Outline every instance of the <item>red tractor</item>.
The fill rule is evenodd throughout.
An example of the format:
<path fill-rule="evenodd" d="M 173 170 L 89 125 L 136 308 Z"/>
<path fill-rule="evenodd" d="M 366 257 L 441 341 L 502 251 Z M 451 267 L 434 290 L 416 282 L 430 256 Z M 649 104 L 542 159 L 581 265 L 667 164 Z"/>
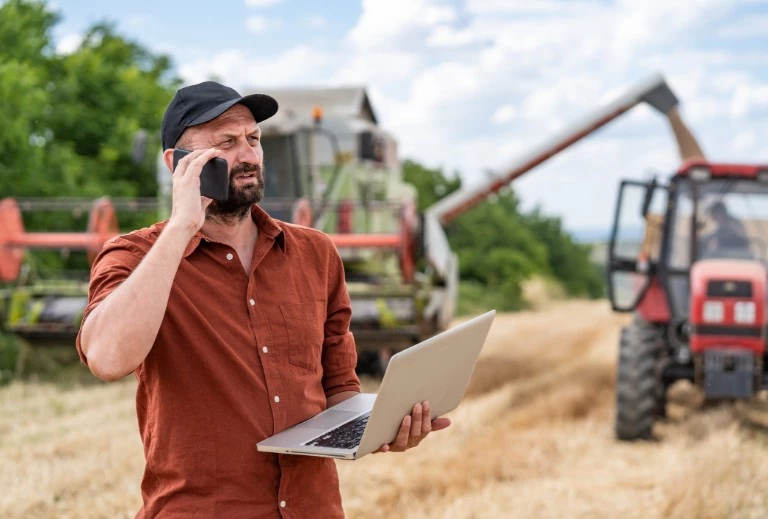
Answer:
<path fill-rule="evenodd" d="M 646 104 L 667 117 L 683 163 L 668 183 L 625 181 L 621 183 L 608 256 L 608 285 L 612 308 L 617 311 L 634 313 L 633 323 L 622 330 L 618 364 L 615 433 L 621 441 L 651 438 L 655 419 L 665 416 L 667 390 L 676 380 L 687 379 L 697 385 L 708 399 L 746 399 L 768 385 L 765 369 L 766 315 L 766 285 L 768 262 L 768 166 L 715 164 L 708 161 L 677 109 L 678 100 L 662 76 L 657 75 L 638 83 L 607 105 L 591 111 L 579 121 L 533 149 L 488 184 L 455 193 L 439 202 L 429 212 L 442 222 L 484 199 L 490 191 L 497 190 L 639 105 Z"/>
<path fill-rule="evenodd" d="M 674 381 L 686 379 L 694 383 L 709 400 L 750 398 L 768 384 L 766 372 L 766 288 L 768 252 L 768 165 L 712 164 L 699 157 L 684 162 L 667 183 L 622 181 L 619 194 L 609 252 L 609 289 L 612 306 L 616 311 L 633 312 L 633 322 L 622 330 L 618 365 L 615 434 L 621 440 L 649 439 L 656 419 L 665 416 L 667 390 Z"/>
<path fill-rule="evenodd" d="M 697 385 L 708 400 L 749 398 L 768 385 L 765 369 L 766 315 L 766 281 L 768 273 L 768 166 L 709 163 L 678 110 L 678 99 L 660 74 L 639 82 L 611 102 L 586 114 L 583 118 L 531 150 L 488 184 L 458 192 L 438 202 L 428 213 L 443 223 L 482 199 L 643 103 L 667 117 L 683 163 L 665 186 L 653 180 L 647 182 L 625 181 L 621 183 L 608 256 L 608 289 L 613 310 L 635 314 L 632 323 L 622 330 L 618 363 L 615 432 L 621 441 L 651 438 L 655 419 L 665 416 L 667 391 L 675 381 L 686 379 Z"/>

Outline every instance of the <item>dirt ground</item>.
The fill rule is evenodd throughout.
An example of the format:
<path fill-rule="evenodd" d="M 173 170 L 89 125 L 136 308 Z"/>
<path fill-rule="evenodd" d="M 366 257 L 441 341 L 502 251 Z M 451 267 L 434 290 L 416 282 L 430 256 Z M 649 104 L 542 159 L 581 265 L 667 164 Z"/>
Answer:
<path fill-rule="evenodd" d="M 659 442 L 619 443 L 613 439 L 614 384 L 618 331 L 627 318 L 612 314 L 606 302 L 566 302 L 538 312 L 498 315 L 463 404 L 450 415 L 454 423 L 448 430 L 432 435 L 417 449 L 404 454 L 376 454 L 354 462 L 338 462 L 345 509 L 349 517 L 479 518 L 496 517 L 545 518 L 653 517 L 672 518 L 768 518 L 768 434 L 748 419 L 743 405 L 698 409 L 697 394 L 683 385 L 675 388 L 668 421 L 657 426 Z M 135 419 L 132 380 L 114 384 L 62 391 L 51 385 L 15 384 L 0 391 L 0 518 L 132 518 L 140 504 L 139 481 L 144 462 Z M 365 390 L 376 391 L 375 381 L 365 380 Z"/>

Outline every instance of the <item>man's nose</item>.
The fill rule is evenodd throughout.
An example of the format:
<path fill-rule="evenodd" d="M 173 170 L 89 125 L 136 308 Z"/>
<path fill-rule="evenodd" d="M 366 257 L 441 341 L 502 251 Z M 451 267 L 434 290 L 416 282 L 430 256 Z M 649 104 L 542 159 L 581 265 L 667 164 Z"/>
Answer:
<path fill-rule="evenodd" d="M 259 161 L 259 157 L 255 150 L 250 145 L 246 140 L 238 142 L 238 145 L 236 158 L 236 162 L 239 163 L 257 164 Z"/>

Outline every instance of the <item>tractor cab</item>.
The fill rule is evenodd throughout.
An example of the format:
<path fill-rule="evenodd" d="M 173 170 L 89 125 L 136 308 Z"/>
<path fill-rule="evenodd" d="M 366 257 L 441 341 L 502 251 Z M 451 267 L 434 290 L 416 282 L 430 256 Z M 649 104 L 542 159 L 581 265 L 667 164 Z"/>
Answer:
<path fill-rule="evenodd" d="M 617 433 L 620 438 L 631 439 L 649 434 L 654 415 L 663 415 L 667 388 L 676 380 L 687 379 L 697 384 L 709 399 L 749 398 L 767 384 L 764 370 L 766 315 L 766 282 L 768 275 L 768 166 L 713 164 L 700 160 L 690 160 L 683 164 L 666 186 L 651 182 L 625 181 L 621 184 L 609 249 L 609 294 L 614 311 L 634 312 L 634 322 L 622 333 L 619 373 Z M 628 410 L 641 404 L 642 399 L 649 401 L 647 413 Z M 641 375 L 651 381 L 644 386 Z"/>

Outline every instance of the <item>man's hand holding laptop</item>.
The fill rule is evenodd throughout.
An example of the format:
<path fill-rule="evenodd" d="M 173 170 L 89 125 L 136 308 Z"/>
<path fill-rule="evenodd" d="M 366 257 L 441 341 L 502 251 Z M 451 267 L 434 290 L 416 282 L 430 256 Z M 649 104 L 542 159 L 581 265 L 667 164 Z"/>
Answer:
<path fill-rule="evenodd" d="M 404 452 L 419 445 L 430 432 L 442 430 L 450 426 L 451 422 L 449 418 L 443 417 L 432 419 L 428 401 L 415 404 L 411 414 L 404 417 L 397 435 L 394 441 L 388 444 L 383 445 L 373 453 L 390 452 Z"/>
<path fill-rule="evenodd" d="M 260 451 L 326 457 L 351 460 L 359 459 L 373 452 L 404 452 L 417 446 L 432 432 L 445 429 L 451 425 L 451 420 L 445 416 L 458 406 L 465 393 L 479 355 L 495 316 L 495 310 L 491 310 L 397 353 L 390 360 L 377 393 L 340 392 L 328 398 L 326 409 L 311 418 L 261 441 L 256 445 Z"/>

